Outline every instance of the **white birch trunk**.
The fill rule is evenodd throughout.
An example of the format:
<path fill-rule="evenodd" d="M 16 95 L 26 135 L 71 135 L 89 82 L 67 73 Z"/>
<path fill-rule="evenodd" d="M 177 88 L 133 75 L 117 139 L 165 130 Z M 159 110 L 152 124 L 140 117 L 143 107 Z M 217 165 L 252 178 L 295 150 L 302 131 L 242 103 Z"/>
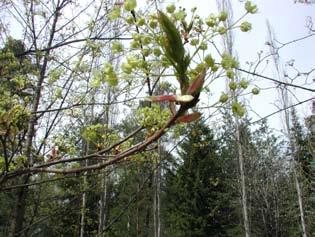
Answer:
<path fill-rule="evenodd" d="M 246 237 L 250 237 L 250 227 L 249 223 L 248 212 L 246 188 L 245 174 L 244 163 L 244 159 L 241 141 L 240 134 L 240 128 L 239 119 L 237 118 L 235 119 L 236 127 L 236 134 L 238 151 L 239 165 L 240 172 L 241 186 L 241 199 L 242 203 L 243 219 L 244 227 L 245 231 L 245 235 Z"/>

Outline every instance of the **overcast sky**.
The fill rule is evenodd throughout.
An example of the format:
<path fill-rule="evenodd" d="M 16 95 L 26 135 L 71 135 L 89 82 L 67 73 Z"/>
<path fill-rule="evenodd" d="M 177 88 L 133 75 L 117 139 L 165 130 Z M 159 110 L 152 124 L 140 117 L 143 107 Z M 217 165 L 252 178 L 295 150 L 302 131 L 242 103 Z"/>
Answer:
<path fill-rule="evenodd" d="M 313 17 L 315 20 L 315 5 L 307 5 L 298 3 L 294 3 L 294 0 L 258 0 L 253 2 L 257 4 L 260 12 L 245 19 L 252 23 L 253 27 L 252 31 L 248 33 L 235 33 L 235 45 L 242 67 L 246 68 L 245 61 L 254 62 L 257 58 L 257 52 L 262 50 L 265 54 L 270 51 L 266 43 L 268 36 L 266 22 L 268 19 L 273 29 L 276 37 L 279 42 L 284 43 L 307 35 L 309 32 L 305 26 L 307 17 Z M 280 50 L 280 55 L 283 68 L 293 75 L 297 73 L 285 67 L 285 63 L 292 59 L 296 60 L 294 65 L 303 73 L 315 68 L 315 36 L 287 46 Z M 275 90 L 270 90 L 262 92 L 259 96 L 250 98 L 255 111 L 262 117 L 276 110 L 273 104 L 277 96 Z M 215 0 L 197 0 L 193 1 L 179 0 L 178 5 L 186 6 L 187 9 L 194 5 L 198 7 L 198 12 L 205 17 L 216 10 Z M 237 0 L 231 0 L 233 5 L 234 17 L 236 19 L 244 13 L 244 4 Z M 272 65 L 272 60 L 270 57 L 270 65 L 263 72 L 262 70 L 266 65 L 262 63 L 261 73 L 268 76 L 278 78 Z M 313 96 L 311 92 L 307 92 L 302 90 L 294 90 L 293 92 L 300 101 L 304 100 Z M 309 115 L 311 111 L 311 102 L 299 106 L 298 110 L 302 117 Z M 279 127 L 280 121 L 279 116 L 274 116 L 270 120 L 272 127 Z M 293 83 L 301 84 L 305 83 L 302 79 Z M 304 86 L 315 88 L 314 83 Z M 268 86 L 264 82 L 261 87 Z M 313 73 L 311 78 L 315 78 L 315 73 Z M 252 114 L 253 117 L 258 118 L 255 114 Z M 294 98 L 293 103 L 297 102 Z"/>

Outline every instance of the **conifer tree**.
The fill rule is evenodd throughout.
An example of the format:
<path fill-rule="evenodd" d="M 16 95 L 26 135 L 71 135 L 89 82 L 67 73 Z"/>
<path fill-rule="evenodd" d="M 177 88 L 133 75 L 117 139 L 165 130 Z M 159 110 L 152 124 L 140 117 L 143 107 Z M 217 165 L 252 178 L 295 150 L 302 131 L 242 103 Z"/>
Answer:
<path fill-rule="evenodd" d="M 233 218 L 231 214 L 232 212 L 230 205 L 230 195 L 225 177 L 222 170 L 221 162 L 217 154 L 217 145 L 212 132 L 203 122 L 198 122 L 189 128 L 187 132 L 187 137 L 180 147 L 179 155 L 182 161 L 177 170 L 171 171 L 167 174 L 165 192 L 166 196 L 164 201 L 165 205 L 165 236 L 228 236 L 227 232 L 229 228 L 230 219 Z"/>

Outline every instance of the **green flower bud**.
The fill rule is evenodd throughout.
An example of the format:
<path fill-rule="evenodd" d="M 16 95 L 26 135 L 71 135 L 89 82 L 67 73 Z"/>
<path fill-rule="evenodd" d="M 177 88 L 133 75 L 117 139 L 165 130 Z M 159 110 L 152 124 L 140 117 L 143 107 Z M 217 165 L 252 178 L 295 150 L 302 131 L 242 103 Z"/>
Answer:
<path fill-rule="evenodd" d="M 205 58 L 205 62 L 208 66 L 212 68 L 214 66 L 215 62 L 215 61 L 211 55 L 207 55 Z"/>
<path fill-rule="evenodd" d="M 225 52 L 222 56 L 221 64 L 224 69 L 237 68 L 238 68 L 238 64 L 239 65 L 237 60 L 235 59 L 230 55 L 226 53 Z"/>
<path fill-rule="evenodd" d="M 199 39 L 194 38 L 190 40 L 190 44 L 193 46 L 195 46 L 199 44 Z"/>
<path fill-rule="evenodd" d="M 166 9 L 168 13 L 172 14 L 175 10 L 176 8 L 174 4 L 171 4 L 167 6 Z"/>
<path fill-rule="evenodd" d="M 202 42 L 199 47 L 201 51 L 202 50 L 207 50 L 208 47 L 206 43 L 204 42 Z"/>
<path fill-rule="evenodd" d="M 135 0 L 125 0 L 124 3 L 124 9 L 127 11 L 131 11 L 135 9 L 137 5 L 137 1 Z"/>
<path fill-rule="evenodd" d="M 221 35 L 225 34 L 227 32 L 227 28 L 223 26 L 222 26 L 218 28 L 218 33 Z"/>
<path fill-rule="evenodd" d="M 123 51 L 123 44 L 122 46 L 121 42 L 117 41 L 114 41 L 112 44 L 111 51 L 112 49 L 112 53 L 119 53 Z"/>
<path fill-rule="evenodd" d="M 206 17 L 205 22 L 209 27 L 213 27 L 217 25 L 217 23 L 214 15 L 212 14 L 207 18 Z"/>
<path fill-rule="evenodd" d="M 62 97 L 62 89 L 61 88 L 57 88 L 55 92 L 55 94 L 56 98 L 61 99 Z"/>
<path fill-rule="evenodd" d="M 130 43 L 130 47 L 133 49 L 138 49 L 140 47 L 140 43 L 137 41 L 133 41 Z"/>
<path fill-rule="evenodd" d="M 144 45 L 147 45 L 151 43 L 152 39 L 151 37 L 146 35 L 146 36 L 143 37 L 142 42 Z"/>
<path fill-rule="evenodd" d="M 137 33 L 133 33 L 132 36 L 133 39 L 137 41 L 140 41 L 141 39 L 141 35 Z"/>
<path fill-rule="evenodd" d="M 108 63 L 105 63 L 104 65 L 103 72 L 106 74 L 110 74 L 114 72 L 112 64 Z"/>
<path fill-rule="evenodd" d="M 122 63 L 121 68 L 123 72 L 127 74 L 131 74 L 132 70 L 132 66 L 130 64 L 126 63 Z"/>
<path fill-rule="evenodd" d="M 231 65 L 232 68 L 238 68 L 239 66 L 239 62 L 234 58 L 232 58 Z"/>
<path fill-rule="evenodd" d="M 145 56 L 146 57 L 150 55 L 151 51 L 149 48 L 144 48 L 142 51 L 143 56 Z"/>
<path fill-rule="evenodd" d="M 227 71 L 226 69 L 226 76 L 231 79 L 235 78 L 234 77 L 234 73 L 232 69 L 228 69 Z"/>
<path fill-rule="evenodd" d="M 248 13 L 255 14 L 258 10 L 257 6 L 253 4 L 251 3 L 253 2 L 247 1 L 245 4 L 245 9 Z"/>
<path fill-rule="evenodd" d="M 161 63 L 163 67 L 169 67 L 170 66 L 170 62 L 167 57 L 163 56 L 161 59 Z"/>
<path fill-rule="evenodd" d="M 213 65 L 211 68 L 212 72 L 214 72 L 218 71 L 219 67 L 217 65 Z"/>
<path fill-rule="evenodd" d="M 242 117 L 244 116 L 246 111 L 244 107 L 240 103 L 236 102 L 233 102 L 232 105 L 232 110 L 233 114 L 237 116 Z"/>
<path fill-rule="evenodd" d="M 126 19 L 126 22 L 131 25 L 132 24 L 134 23 L 134 18 L 132 16 L 128 16 Z"/>
<path fill-rule="evenodd" d="M 134 68 L 138 67 L 139 63 L 139 60 L 133 56 L 127 56 L 127 61 L 129 65 L 133 68 Z"/>
<path fill-rule="evenodd" d="M 231 79 L 235 78 L 234 77 L 234 73 L 232 69 L 228 69 L 226 72 L 226 76 Z"/>
<path fill-rule="evenodd" d="M 138 26 L 143 26 L 145 23 L 145 19 L 142 17 L 138 19 L 136 23 Z"/>
<path fill-rule="evenodd" d="M 235 91 L 237 87 L 237 83 L 233 81 L 229 83 L 229 88 L 233 91 Z"/>
<path fill-rule="evenodd" d="M 157 21 L 155 20 L 150 20 L 149 22 L 149 26 L 154 29 L 157 27 Z"/>
<path fill-rule="evenodd" d="M 251 23 L 247 22 L 243 22 L 240 26 L 240 28 L 242 32 L 246 32 L 250 31 L 252 27 Z"/>
<path fill-rule="evenodd" d="M 202 72 L 203 71 L 205 71 L 203 70 L 207 67 L 206 66 L 204 63 L 200 63 L 196 66 L 195 70 L 197 73 L 198 74 Z"/>
<path fill-rule="evenodd" d="M 157 57 L 159 57 L 161 54 L 161 50 L 158 48 L 154 48 L 153 50 L 153 54 Z"/>
<path fill-rule="evenodd" d="M 242 79 L 239 84 L 241 88 L 246 89 L 248 87 L 249 83 L 247 80 L 243 79 Z"/>
<path fill-rule="evenodd" d="M 109 12 L 108 17 L 110 20 L 115 20 L 119 18 L 120 16 L 120 9 L 119 7 L 115 7 Z"/>
<path fill-rule="evenodd" d="M 261 91 L 257 88 L 253 88 L 252 91 L 253 96 L 254 95 L 258 95 L 260 92 Z"/>
<path fill-rule="evenodd" d="M 222 11 L 219 15 L 218 17 L 219 21 L 226 21 L 228 17 L 228 13 L 226 11 Z"/>
<path fill-rule="evenodd" d="M 220 97 L 219 102 L 223 103 L 227 102 L 229 97 L 228 96 L 226 93 L 222 93 Z"/>
<path fill-rule="evenodd" d="M 174 16 L 176 20 L 180 21 L 184 20 L 186 16 L 186 12 L 183 10 L 179 10 L 178 12 L 174 13 Z"/>
<path fill-rule="evenodd" d="M 109 86 L 113 86 L 113 87 L 118 85 L 118 81 L 117 76 L 114 72 L 112 73 L 111 74 L 106 76 L 106 80 L 109 85 Z"/>

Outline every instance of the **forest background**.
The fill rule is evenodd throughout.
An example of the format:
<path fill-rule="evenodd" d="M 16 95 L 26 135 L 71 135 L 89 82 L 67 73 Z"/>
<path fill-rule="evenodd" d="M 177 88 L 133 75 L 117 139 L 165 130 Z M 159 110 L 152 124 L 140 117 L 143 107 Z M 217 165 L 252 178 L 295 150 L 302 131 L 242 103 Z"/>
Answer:
<path fill-rule="evenodd" d="M 0 236 L 247 236 L 313 236 L 315 232 L 314 160 L 315 118 L 311 111 L 314 91 L 314 62 L 311 50 L 315 32 L 311 15 L 306 15 L 299 35 L 295 35 L 296 25 L 289 24 L 287 31 L 292 33 L 278 40 L 276 25 L 296 18 L 273 20 L 261 25 L 261 19 L 271 3 L 243 1 L 214 1 L 206 7 L 199 0 L 193 6 L 182 1 L 113 1 L 107 0 L 87 1 L 56 0 L 52 1 L 21 1 L 5 0 L 0 3 L 0 85 Z M 278 1 L 277 6 L 283 2 L 283 10 L 295 6 L 306 14 L 314 12 L 313 4 Z"/>

